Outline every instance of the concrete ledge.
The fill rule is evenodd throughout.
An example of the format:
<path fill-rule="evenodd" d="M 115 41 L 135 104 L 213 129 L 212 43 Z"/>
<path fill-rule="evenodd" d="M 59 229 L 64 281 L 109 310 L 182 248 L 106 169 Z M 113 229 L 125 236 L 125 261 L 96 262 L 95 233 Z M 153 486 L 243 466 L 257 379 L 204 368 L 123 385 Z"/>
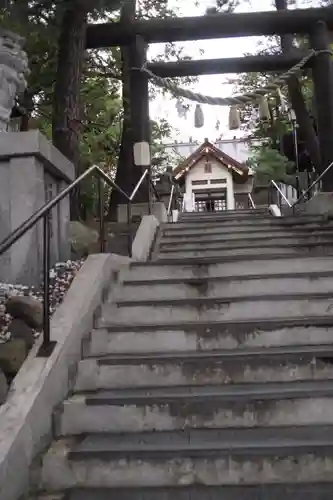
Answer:
<path fill-rule="evenodd" d="M 36 354 L 41 340 L 36 343 L 15 379 L 6 403 L 0 407 L 0 500 L 16 500 L 28 491 L 30 467 L 33 460 L 52 440 L 52 414 L 55 407 L 62 402 L 73 384 L 76 373 L 76 366 L 81 357 L 83 337 L 92 330 L 96 312 L 101 304 L 107 290 L 116 280 L 117 272 L 131 261 L 128 258 L 110 254 L 90 255 L 73 282 L 64 302 L 54 314 L 51 324 L 51 338 L 58 342 L 50 358 L 37 358 Z"/>
<path fill-rule="evenodd" d="M 133 260 L 140 261 L 147 261 L 149 257 L 153 244 L 155 240 L 155 236 L 159 225 L 159 221 L 155 217 L 154 215 L 149 215 L 142 218 L 141 222 L 134 239 L 132 246 L 132 256 Z"/>
<path fill-rule="evenodd" d="M 277 217 L 281 217 L 281 211 L 277 204 L 271 204 L 269 207 L 269 212 L 272 216 Z"/>
<path fill-rule="evenodd" d="M 75 174 L 73 164 L 56 148 L 52 144 L 48 139 L 37 130 L 32 130 L 25 132 L 0 132 L 0 161 L 10 158 L 29 157 L 37 157 L 45 167 L 54 177 L 70 182 L 74 180 Z"/>

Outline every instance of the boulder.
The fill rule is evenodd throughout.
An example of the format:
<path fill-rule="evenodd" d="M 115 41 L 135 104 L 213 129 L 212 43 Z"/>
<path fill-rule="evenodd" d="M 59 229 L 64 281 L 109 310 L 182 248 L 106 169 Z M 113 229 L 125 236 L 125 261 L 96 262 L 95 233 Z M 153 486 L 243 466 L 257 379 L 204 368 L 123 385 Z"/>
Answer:
<path fill-rule="evenodd" d="M 79 221 L 71 221 L 70 226 L 70 234 L 71 250 L 73 258 L 78 259 L 85 257 L 92 253 L 99 253 L 99 233 L 94 229 L 88 227 Z"/>
<path fill-rule="evenodd" d="M 7 395 L 8 389 L 8 383 L 6 377 L 2 371 L 1 369 L 0 371 L 0 404 L 4 403 L 5 400 Z"/>
<path fill-rule="evenodd" d="M 12 340 L 19 339 L 23 340 L 28 350 L 33 346 L 35 340 L 34 335 L 34 331 L 31 326 L 29 326 L 23 319 L 14 318 L 11 322 L 8 327 L 8 331 L 10 332 Z"/>
<path fill-rule="evenodd" d="M 41 329 L 43 324 L 43 304 L 38 300 L 32 297 L 28 296 L 10 296 L 6 302 L 6 312 L 10 314 L 14 319 L 18 319 L 23 321 L 27 325 L 31 328 L 36 329 Z"/>
<path fill-rule="evenodd" d="M 8 376 L 14 377 L 20 369 L 28 354 L 28 349 L 27 342 L 22 338 L 12 338 L 7 342 L 0 345 L 0 373 L 2 369 L 2 371 Z"/>

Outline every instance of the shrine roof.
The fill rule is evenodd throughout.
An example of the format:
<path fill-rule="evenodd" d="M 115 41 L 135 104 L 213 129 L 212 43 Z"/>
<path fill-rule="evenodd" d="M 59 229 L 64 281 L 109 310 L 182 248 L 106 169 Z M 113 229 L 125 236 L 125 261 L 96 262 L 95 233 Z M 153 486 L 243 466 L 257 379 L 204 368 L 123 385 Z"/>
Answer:
<path fill-rule="evenodd" d="M 253 173 L 246 165 L 239 162 L 227 154 L 216 147 L 206 139 L 196 150 L 177 167 L 173 171 L 173 176 L 177 182 L 179 180 L 184 176 L 203 158 L 213 158 L 225 168 L 227 168 L 232 174 L 235 182 L 241 183 L 246 181 Z"/>

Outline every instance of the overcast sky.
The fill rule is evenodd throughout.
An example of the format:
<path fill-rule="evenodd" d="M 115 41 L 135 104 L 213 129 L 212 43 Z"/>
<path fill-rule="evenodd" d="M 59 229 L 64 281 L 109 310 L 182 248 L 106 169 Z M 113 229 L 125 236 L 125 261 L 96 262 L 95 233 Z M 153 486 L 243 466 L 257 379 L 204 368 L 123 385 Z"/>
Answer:
<path fill-rule="evenodd" d="M 179 118 L 175 106 L 176 102 L 169 94 L 164 97 L 159 97 L 150 104 L 150 113 L 152 118 L 163 117 L 169 121 L 175 129 L 172 139 L 187 140 L 191 135 L 194 140 L 203 141 L 206 137 L 213 141 L 222 134 L 224 139 L 232 138 L 236 133 L 228 130 L 228 115 L 229 111 L 227 107 L 210 106 L 206 105 L 202 106 L 205 118 L 205 126 L 199 129 L 194 128 L 194 103 L 186 119 Z M 178 44 L 184 47 L 184 53 L 195 59 L 205 59 L 216 58 L 239 57 L 246 53 L 255 53 L 258 43 L 264 40 L 264 37 L 249 37 L 241 38 L 184 42 Z M 229 79 L 237 75 L 206 75 L 198 78 L 198 82 L 192 86 L 191 90 L 207 95 L 223 97 L 232 95 L 233 86 L 225 83 Z M 204 14 L 207 7 L 214 5 L 215 1 L 205 0 L 199 0 L 200 6 L 195 6 L 194 0 L 170 0 L 169 4 L 172 8 L 175 4 L 179 9 L 179 15 L 195 16 Z M 265 11 L 272 10 L 272 0 L 252 0 L 251 9 L 245 0 L 244 5 L 237 10 L 238 12 L 245 11 Z M 160 44 L 150 45 L 149 58 L 163 51 L 163 46 Z M 309 0 L 297 0 L 298 7 L 309 6 Z M 217 120 L 221 121 L 219 131 L 215 128 Z M 317 6 L 319 0 L 312 0 L 311 6 Z M 200 50 L 204 50 L 204 54 L 200 56 Z"/>

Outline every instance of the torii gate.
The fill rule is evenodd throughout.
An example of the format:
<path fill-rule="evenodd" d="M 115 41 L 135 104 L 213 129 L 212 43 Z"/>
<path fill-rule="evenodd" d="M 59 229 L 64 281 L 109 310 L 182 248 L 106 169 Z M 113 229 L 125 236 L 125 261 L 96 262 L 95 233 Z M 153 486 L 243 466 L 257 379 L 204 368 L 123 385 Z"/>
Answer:
<path fill-rule="evenodd" d="M 129 47 L 131 74 L 130 78 L 131 100 L 131 121 L 135 148 L 142 151 L 146 143 L 150 144 L 148 83 L 149 77 L 146 72 L 140 70 L 146 63 L 146 51 L 149 43 L 265 35 L 301 34 L 309 36 L 311 48 L 320 52 L 309 61 L 312 70 L 317 112 L 317 124 L 321 158 L 321 166 L 322 172 L 333 160 L 333 67 L 330 48 L 330 34 L 329 30 L 333 29 L 333 7 L 298 10 L 246 13 L 229 13 L 211 14 L 200 17 L 191 17 L 144 20 L 135 20 L 129 23 L 122 22 L 88 25 L 86 48 L 100 48 L 125 45 Z M 158 76 L 165 77 L 188 76 L 237 72 L 280 71 L 288 69 L 300 61 L 304 53 L 299 52 L 290 55 L 252 56 L 239 58 L 173 62 L 165 63 L 149 63 L 146 68 Z M 323 190 L 333 192 L 333 168 L 323 179 Z M 140 177 L 141 170 L 132 166 L 127 173 L 132 176 L 134 184 Z M 136 160 L 144 166 L 151 161 L 144 153 Z"/>

